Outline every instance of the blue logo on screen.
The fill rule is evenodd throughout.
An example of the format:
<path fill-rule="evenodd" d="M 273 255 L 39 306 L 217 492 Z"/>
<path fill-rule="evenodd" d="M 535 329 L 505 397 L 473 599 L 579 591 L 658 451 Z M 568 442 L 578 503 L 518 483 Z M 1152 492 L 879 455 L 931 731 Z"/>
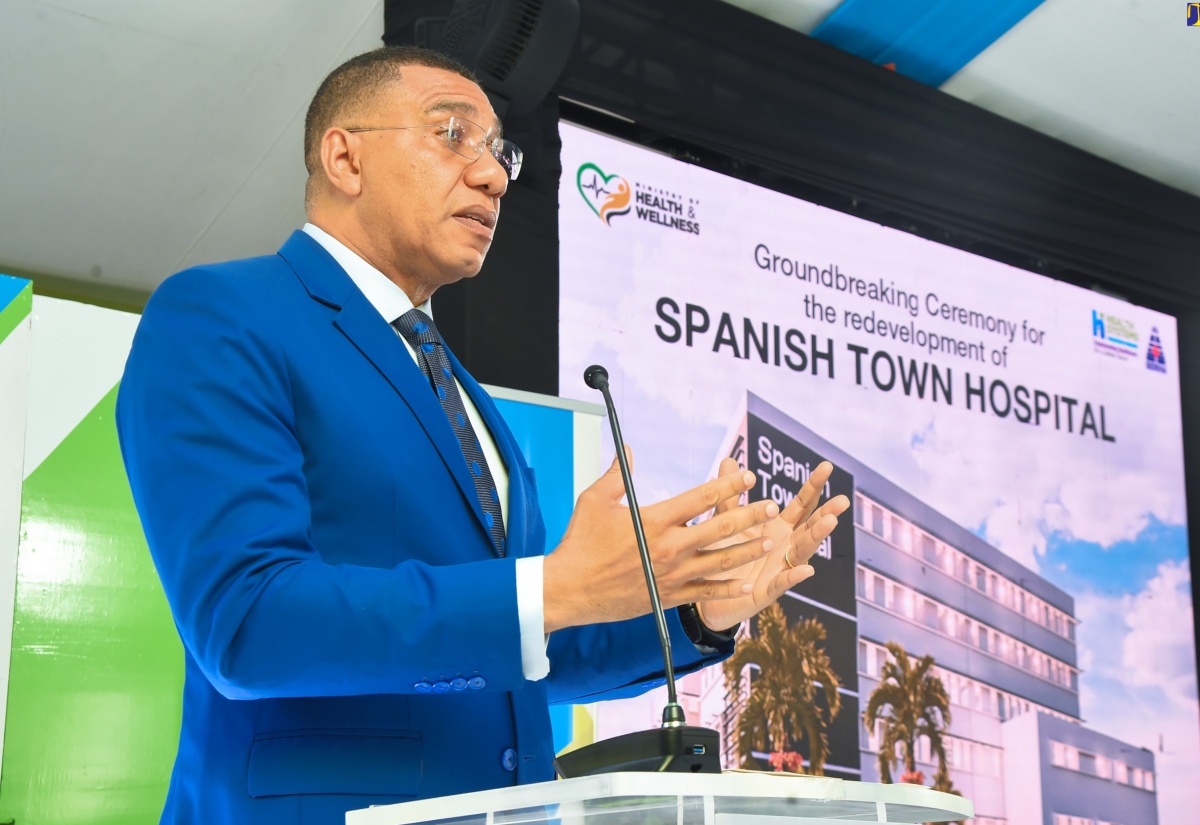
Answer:
<path fill-rule="evenodd" d="M 1200 3 L 1187 3 L 1187 26 L 1200 26 Z"/>
<path fill-rule="evenodd" d="M 1151 330 L 1146 356 L 1146 363 L 1147 369 L 1164 373 L 1166 373 L 1166 367 L 1165 358 L 1160 338 L 1156 327 Z"/>
<path fill-rule="evenodd" d="M 1133 322 L 1129 320 L 1109 313 L 1093 310 L 1091 316 L 1091 327 L 1094 349 L 1100 353 L 1123 360 L 1135 356 L 1139 350 L 1139 337 Z"/>

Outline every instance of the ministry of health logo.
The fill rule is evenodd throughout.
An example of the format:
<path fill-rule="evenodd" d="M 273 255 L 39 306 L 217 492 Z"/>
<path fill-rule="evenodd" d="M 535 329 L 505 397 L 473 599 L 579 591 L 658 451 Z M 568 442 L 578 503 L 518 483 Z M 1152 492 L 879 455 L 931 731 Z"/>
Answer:
<path fill-rule="evenodd" d="M 700 224 L 698 216 L 699 200 L 679 194 L 664 188 L 638 181 L 633 183 L 617 174 L 608 174 L 595 163 L 587 162 L 578 167 L 576 178 L 577 188 L 584 201 L 596 216 L 606 225 L 610 225 L 613 218 L 633 212 L 637 220 L 653 224 L 661 228 L 674 230 L 693 235 L 700 235 Z"/>
<path fill-rule="evenodd" d="M 597 165 L 589 162 L 580 166 L 577 172 L 577 187 L 584 200 L 594 213 L 607 225 L 611 225 L 612 218 L 627 214 L 631 207 L 631 187 L 626 179 L 616 174 L 608 175 Z"/>

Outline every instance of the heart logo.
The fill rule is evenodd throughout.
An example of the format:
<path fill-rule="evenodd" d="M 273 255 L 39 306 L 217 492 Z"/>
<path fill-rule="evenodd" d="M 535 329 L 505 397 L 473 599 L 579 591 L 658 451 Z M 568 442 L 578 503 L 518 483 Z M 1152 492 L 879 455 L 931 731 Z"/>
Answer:
<path fill-rule="evenodd" d="M 577 187 L 584 201 L 605 224 L 609 225 L 612 218 L 630 212 L 631 192 L 628 182 L 622 177 L 616 174 L 608 175 L 595 163 L 585 163 L 577 170 Z"/>

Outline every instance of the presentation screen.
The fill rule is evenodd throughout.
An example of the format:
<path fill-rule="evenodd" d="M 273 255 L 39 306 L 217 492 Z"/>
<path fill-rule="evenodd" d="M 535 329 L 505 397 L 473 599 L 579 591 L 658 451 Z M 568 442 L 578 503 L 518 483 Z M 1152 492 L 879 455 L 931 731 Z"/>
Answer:
<path fill-rule="evenodd" d="M 728 455 L 759 475 L 751 497 L 787 504 L 822 459 L 837 466 L 825 492 L 850 496 L 852 508 L 812 559 L 816 574 L 742 629 L 737 659 L 682 680 L 680 690 L 690 722 L 719 730 L 724 766 L 787 770 L 869 781 L 913 782 L 961 793 L 974 800 L 979 823 L 1186 823 L 1200 810 L 1200 729 L 1187 536 L 1176 322 L 1172 317 L 769 191 L 570 124 L 563 124 L 560 211 L 560 394 L 597 402 L 581 375 L 593 362 L 607 367 L 625 438 L 633 448 L 639 501 L 647 505 L 710 478 Z M 594 739 L 659 724 L 663 692 L 585 707 Z"/>

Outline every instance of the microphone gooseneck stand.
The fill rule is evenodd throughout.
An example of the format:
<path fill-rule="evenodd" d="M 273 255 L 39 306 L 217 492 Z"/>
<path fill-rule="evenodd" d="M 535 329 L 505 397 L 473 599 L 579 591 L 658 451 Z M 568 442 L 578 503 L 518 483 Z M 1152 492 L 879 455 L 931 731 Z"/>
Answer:
<path fill-rule="evenodd" d="M 661 728 L 634 732 L 594 743 L 556 758 L 555 764 L 558 774 L 564 778 L 624 771 L 720 773 L 720 737 L 716 730 L 687 725 L 684 710 L 678 702 L 669 635 L 641 519 L 616 412 L 609 388 L 608 373 L 602 366 L 594 365 L 585 370 L 584 379 L 588 386 L 601 392 L 605 401 L 618 460 L 662 651 L 668 697 Z"/>

